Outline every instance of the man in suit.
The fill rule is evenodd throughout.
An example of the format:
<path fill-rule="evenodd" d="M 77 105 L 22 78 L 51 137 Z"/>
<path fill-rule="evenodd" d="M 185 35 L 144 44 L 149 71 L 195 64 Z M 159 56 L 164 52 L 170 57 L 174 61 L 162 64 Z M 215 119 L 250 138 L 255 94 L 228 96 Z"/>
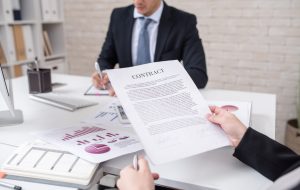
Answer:
<path fill-rule="evenodd" d="M 210 107 L 212 114 L 208 116 L 208 120 L 220 126 L 224 131 L 235 148 L 234 156 L 241 161 L 254 169 L 266 177 L 276 182 L 267 189 L 274 190 L 300 190 L 300 156 L 288 148 L 280 144 L 275 141 L 251 128 L 246 128 L 232 113 L 215 106 Z M 129 166 L 123 169 L 120 173 L 120 178 L 117 183 L 120 190 L 136 190 L 140 189 L 147 190 L 154 190 L 154 184 L 153 179 L 157 179 L 159 176 L 155 173 L 152 174 L 146 160 L 142 158 L 139 161 L 139 170 L 136 170 Z M 177 172 L 175 168 L 173 172 Z"/>
<path fill-rule="evenodd" d="M 185 68 L 198 88 L 203 88 L 206 86 L 208 79 L 206 71 L 206 67 L 205 56 L 201 40 L 198 34 L 196 17 L 193 15 L 169 6 L 161 0 L 134 0 L 132 5 L 126 7 L 114 9 L 111 15 L 108 33 L 97 61 L 99 63 L 101 70 L 109 69 L 113 69 L 118 62 L 120 68 L 128 67 L 153 62 L 171 60 L 177 60 L 182 61 Z M 107 77 L 101 80 L 96 71 L 92 76 L 94 86 L 100 87 L 108 81 Z"/>

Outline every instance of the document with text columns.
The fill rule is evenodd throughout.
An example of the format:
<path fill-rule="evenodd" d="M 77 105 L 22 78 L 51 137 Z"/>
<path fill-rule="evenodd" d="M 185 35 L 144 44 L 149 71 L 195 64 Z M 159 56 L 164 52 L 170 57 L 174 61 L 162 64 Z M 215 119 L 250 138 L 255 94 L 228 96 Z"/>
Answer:
<path fill-rule="evenodd" d="M 177 61 L 164 61 L 127 68 L 107 70 L 108 75 L 114 89 L 134 129 L 139 137 L 150 160 L 155 164 L 160 164 L 184 158 L 225 146 L 229 145 L 230 143 L 225 134 L 220 127 L 209 122 L 206 117 L 210 111 L 207 102 L 202 96 L 183 66 Z"/>

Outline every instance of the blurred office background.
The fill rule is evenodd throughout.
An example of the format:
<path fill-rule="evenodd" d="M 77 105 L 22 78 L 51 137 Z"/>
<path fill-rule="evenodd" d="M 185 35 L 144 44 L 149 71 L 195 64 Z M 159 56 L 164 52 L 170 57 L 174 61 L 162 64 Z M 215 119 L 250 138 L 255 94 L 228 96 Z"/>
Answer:
<path fill-rule="evenodd" d="M 294 0 L 187 0 L 166 0 L 167 4 L 197 15 L 199 33 L 202 38 L 207 58 L 209 81 L 207 88 L 214 88 L 277 94 L 276 124 L 276 139 L 280 142 L 284 142 L 284 133 L 287 119 L 296 118 L 296 100 L 300 69 L 300 0 Z M 64 3 L 66 47 L 70 74 L 89 75 L 94 71 L 93 65 L 98 55 L 107 32 L 110 15 L 113 8 L 131 4 L 132 0 L 65 0 Z"/>

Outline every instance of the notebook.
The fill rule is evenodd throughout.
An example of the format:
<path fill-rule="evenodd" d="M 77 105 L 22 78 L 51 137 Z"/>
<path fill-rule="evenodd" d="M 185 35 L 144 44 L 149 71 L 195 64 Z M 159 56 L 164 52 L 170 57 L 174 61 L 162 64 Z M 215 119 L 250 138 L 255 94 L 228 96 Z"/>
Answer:
<path fill-rule="evenodd" d="M 86 107 L 91 106 L 98 104 L 97 102 L 94 102 L 78 98 L 69 97 L 58 94 L 52 93 L 44 93 L 40 94 L 32 94 L 30 95 L 30 99 L 31 99 L 41 102 L 70 111 L 74 111 L 78 109 Z"/>
<path fill-rule="evenodd" d="M 24 180 L 28 180 L 33 182 L 37 182 L 64 186 L 75 187 L 82 189 L 87 189 L 93 184 L 94 180 L 99 180 L 103 173 L 97 169 L 99 168 L 99 164 L 95 164 L 84 160 L 66 151 L 60 149 L 48 143 L 41 141 L 36 141 L 31 143 L 27 143 L 17 149 L 5 162 L 2 166 L 1 170 L 7 174 L 7 178 L 11 179 Z"/>

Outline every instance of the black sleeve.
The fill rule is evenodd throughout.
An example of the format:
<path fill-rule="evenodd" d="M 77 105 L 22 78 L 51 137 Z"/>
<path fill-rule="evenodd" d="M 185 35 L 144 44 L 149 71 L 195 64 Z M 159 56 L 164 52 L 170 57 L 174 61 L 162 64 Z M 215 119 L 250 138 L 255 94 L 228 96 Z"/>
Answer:
<path fill-rule="evenodd" d="M 186 35 L 183 52 L 183 63 L 186 70 L 187 71 L 198 88 L 203 88 L 206 86 L 208 79 L 206 68 L 206 64 L 205 55 L 201 40 L 199 37 L 197 28 L 196 27 L 197 23 L 196 18 L 194 15 L 192 15 L 188 17 L 189 19 L 186 23 Z"/>
<path fill-rule="evenodd" d="M 293 169 L 299 166 L 300 162 L 300 156 L 295 153 L 291 150 L 283 145 L 258 132 L 249 127 L 245 134 L 240 143 L 235 150 L 233 155 L 241 161 L 246 164 L 253 168 L 266 177 L 273 181 Z"/>
<path fill-rule="evenodd" d="M 110 18 L 110 22 L 108 31 L 104 42 L 99 56 L 97 60 L 100 65 L 101 70 L 109 69 L 113 69 L 116 63 L 118 63 L 118 60 L 116 52 L 114 40 L 113 35 L 113 27 L 115 23 L 114 22 L 115 19 L 114 18 L 116 14 L 116 12 L 117 11 L 113 10 Z"/>

